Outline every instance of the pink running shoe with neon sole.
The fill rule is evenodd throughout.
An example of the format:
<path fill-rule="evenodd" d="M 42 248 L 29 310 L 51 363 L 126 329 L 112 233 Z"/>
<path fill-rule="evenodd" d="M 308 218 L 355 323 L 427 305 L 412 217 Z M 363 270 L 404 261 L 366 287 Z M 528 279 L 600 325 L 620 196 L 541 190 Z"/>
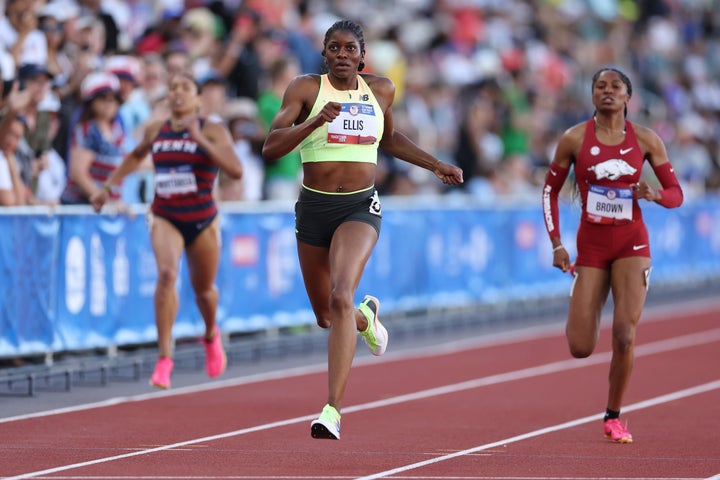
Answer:
<path fill-rule="evenodd" d="M 203 340 L 203 344 L 205 348 L 206 357 L 205 361 L 207 374 L 211 379 L 219 376 L 225 371 L 227 363 L 227 358 L 223 347 L 219 329 L 216 327 L 212 340 Z"/>
<path fill-rule="evenodd" d="M 627 424 L 622 424 L 619 419 L 610 419 L 604 422 L 604 433 L 605 437 L 619 443 L 633 443 L 633 437 L 627 429 Z"/>
<path fill-rule="evenodd" d="M 167 389 L 170 388 L 170 378 L 174 365 L 172 358 L 161 357 L 157 361 L 153 372 L 149 382 L 151 386 L 163 389 Z"/>

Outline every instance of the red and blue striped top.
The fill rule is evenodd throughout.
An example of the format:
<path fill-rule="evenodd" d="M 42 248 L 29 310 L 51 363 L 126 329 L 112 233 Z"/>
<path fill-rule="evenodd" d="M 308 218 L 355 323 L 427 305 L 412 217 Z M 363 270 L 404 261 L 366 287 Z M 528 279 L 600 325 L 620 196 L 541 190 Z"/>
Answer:
<path fill-rule="evenodd" d="M 212 192 L 219 169 L 206 152 L 191 138 L 187 130 L 173 131 L 169 120 L 161 128 L 152 145 L 152 158 L 155 170 L 155 196 L 151 207 L 153 213 L 164 218 L 184 223 L 193 223 L 205 221 L 216 215 L 217 209 Z M 205 121 L 201 120 L 201 127 Z"/>

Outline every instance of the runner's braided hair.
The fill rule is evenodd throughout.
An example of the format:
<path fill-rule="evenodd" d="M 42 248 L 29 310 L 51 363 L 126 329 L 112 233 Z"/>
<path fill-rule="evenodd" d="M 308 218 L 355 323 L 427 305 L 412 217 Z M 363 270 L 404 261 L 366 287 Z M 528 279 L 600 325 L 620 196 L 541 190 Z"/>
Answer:
<path fill-rule="evenodd" d="M 365 43 L 363 30 L 360 25 L 350 20 L 342 20 L 334 23 L 327 31 L 324 38 L 322 55 L 325 56 L 325 48 L 332 34 L 338 31 L 345 31 L 349 32 L 355 36 L 359 43 L 361 52 L 365 53 Z M 362 71 L 366 64 L 361 60 L 358 67 L 358 71 Z"/>

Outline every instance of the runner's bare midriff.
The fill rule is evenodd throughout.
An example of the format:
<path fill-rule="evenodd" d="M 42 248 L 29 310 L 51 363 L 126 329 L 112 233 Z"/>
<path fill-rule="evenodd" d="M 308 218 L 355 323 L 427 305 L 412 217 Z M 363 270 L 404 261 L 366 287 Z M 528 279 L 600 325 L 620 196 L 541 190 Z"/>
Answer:
<path fill-rule="evenodd" d="M 376 165 L 371 163 L 339 161 L 332 162 L 304 163 L 303 168 L 304 177 L 303 184 L 310 189 L 326 192 L 341 192 L 348 193 L 362 190 L 371 187 L 374 183 Z"/>

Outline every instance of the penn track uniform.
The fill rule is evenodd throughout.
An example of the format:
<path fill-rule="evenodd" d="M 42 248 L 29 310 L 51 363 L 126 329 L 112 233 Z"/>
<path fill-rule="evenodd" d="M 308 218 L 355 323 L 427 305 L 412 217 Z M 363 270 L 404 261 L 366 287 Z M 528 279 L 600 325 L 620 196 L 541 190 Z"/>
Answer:
<path fill-rule="evenodd" d="M 626 121 L 626 134 L 622 143 L 610 146 L 598 142 L 594 127 L 594 118 L 586 121 L 583 142 L 574 163 L 575 175 L 581 201 L 582 212 L 580 225 L 577 235 L 577 265 L 608 269 L 614 260 L 634 256 L 651 257 L 649 237 L 638 200 L 634 198 L 632 186 L 640 181 L 644 160 L 644 154 L 638 142 L 632 122 Z M 558 194 L 569 171 L 553 164 L 550 168 L 543 191 L 543 208 L 546 227 L 551 239 L 560 235 L 558 216 Z M 679 185 L 669 162 L 653 169 L 665 190 Z"/>
<path fill-rule="evenodd" d="M 302 163 L 337 161 L 342 162 L 363 162 L 377 164 L 377 149 L 384 130 L 384 114 L 371 89 L 362 77 L 358 75 L 358 90 L 335 90 L 325 74 L 320 77 L 320 86 L 317 97 L 308 117 L 316 116 L 327 102 L 337 102 L 342 104 L 341 112 L 336 119 L 316 129 L 301 142 L 299 147 Z M 316 246 L 329 247 L 334 232 L 339 225 L 347 221 L 358 221 L 370 224 L 379 234 L 381 225 L 381 206 L 378 194 L 374 187 L 354 192 L 324 192 L 313 190 L 303 185 L 295 207 L 297 240 Z"/>
<path fill-rule="evenodd" d="M 212 193 L 219 169 L 206 152 L 191 138 L 187 130 L 173 131 L 169 120 L 162 126 L 152 145 L 152 158 L 155 170 L 155 195 L 151 207 L 152 214 L 164 218 L 175 226 L 181 233 L 187 247 L 213 221 L 218 212 Z M 201 129 L 205 120 L 200 120 Z"/>

